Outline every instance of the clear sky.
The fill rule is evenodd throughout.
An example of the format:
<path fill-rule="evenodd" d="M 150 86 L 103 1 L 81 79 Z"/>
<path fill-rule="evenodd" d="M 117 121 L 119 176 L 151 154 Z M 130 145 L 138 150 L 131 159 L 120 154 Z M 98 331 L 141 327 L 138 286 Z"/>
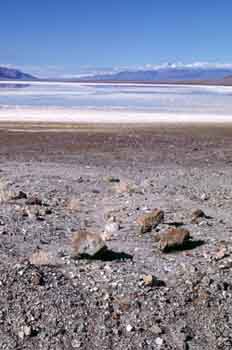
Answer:
<path fill-rule="evenodd" d="M 163 62 L 175 62 L 179 61 L 187 63 L 197 61 L 222 62 L 232 63 L 232 48 L 231 44 L 232 32 L 232 0 L 102 0 L 2 0 L 0 7 L 0 64 L 8 64 L 26 68 L 30 72 L 47 73 L 52 74 L 56 72 L 60 74 L 82 72 L 97 68 L 126 67 L 142 66 L 148 64 L 159 64 Z"/>

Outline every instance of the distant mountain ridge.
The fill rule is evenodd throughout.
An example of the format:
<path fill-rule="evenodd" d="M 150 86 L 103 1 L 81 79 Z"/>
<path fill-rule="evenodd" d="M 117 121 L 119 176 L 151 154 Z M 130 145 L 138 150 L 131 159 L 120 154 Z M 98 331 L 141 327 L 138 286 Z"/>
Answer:
<path fill-rule="evenodd" d="M 83 76 L 80 78 L 71 78 L 67 79 L 55 77 L 53 78 L 41 79 L 17 69 L 0 66 L 0 80 L 5 81 L 9 81 L 13 80 L 18 81 L 42 81 L 44 82 L 49 81 L 78 82 L 132 82 L 136 83 L 179 84 L 190 84 L 197 85 L 195 84 L 210 85 L 223 85 L 232 86 L 232 65 L 215 67 L 200 67 L 190 66 L 184 67 L 167 65 L 165 66 L 151 69 L 129 70 L 124 70 L 115 73 L 95 74 Z"/>
<path fill-rule="evenodd" d="M 82 77 L 82 80 L 108 81 L 144 81 L 148 82 L 151 81 L 156 82 L 163 81 L 167 82 L 180 81 L 189 81 L 199 80 L 199 81 L 223 79 L 227 77 L 232 75 L 232 68 L 198 68 L 195 67 L 191 68 L 167 67 L 165 68 L 161 68 L 145 70 L 130 71 L 128 70 L 117 72 L 118 73 L 101 74 L 90 76 Z"/>
<path fill-rule="evenodd" d="M 23 72 L 17 69 L 10 68 L 6 67 L 0 66 L 0 80 L 26 80 L 28 81 L 33 80 L 37 80 L 37 78 L 29 74 Z"/>

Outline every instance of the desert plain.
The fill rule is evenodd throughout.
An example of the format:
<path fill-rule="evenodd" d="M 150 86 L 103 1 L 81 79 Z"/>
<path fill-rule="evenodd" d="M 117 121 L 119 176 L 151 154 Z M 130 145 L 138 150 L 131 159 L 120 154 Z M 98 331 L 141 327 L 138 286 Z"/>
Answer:
<path fill-rule="evenodd" d="M 231 220 L 232 204 L 232 124 L 209 123 L 155 124 L 97 124 L 0 122 L 0 349 L 5 350 L 26 349 L 61 350 L 84 349 L 125 349 L 230 350 L 232 346 L 232 224 Z M 81 230 L 85 230 L 103 237 L 107 249 L 95 256 L 76 256 L 71 238 Z M 166 252 L 161 249 L 157 238 L 163 235 L 167 230 L 181 228 L 187 230 L 192 238 L 188 242 Z M 146 232 L 142 232 L 138 224 L 138 218 L 148 214 L 155 209 L 161 209 L 165 218 Z M 109 220 L 112 216 L 116 224 L 111 231 Z"/>

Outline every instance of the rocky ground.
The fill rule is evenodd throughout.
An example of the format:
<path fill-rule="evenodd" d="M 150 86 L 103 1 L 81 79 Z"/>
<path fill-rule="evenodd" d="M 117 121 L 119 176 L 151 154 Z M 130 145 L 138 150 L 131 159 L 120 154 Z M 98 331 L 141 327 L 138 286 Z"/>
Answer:
<path fill-rule="evenodd" d="M 20 349 L 66 350 L 79 349 L 123 349 L 232 350 L 232 231 L 231 214 L 232 192 L 232 128 L 221 126 L 183 127 L 103 127 L 86 127 L 63 131 L 57 126 L 42 131 L 42 126 L 22 126 L 2 125 L 0 132 L 0 344 L 1 350 Z M 72 238 L 84 229 L 103 238 L 108 249 L 92 257 L 77 256 Z M 170 228 L 187 230 L 192 238 L 168 251 L 162 248 L 161 240 Z M 141 220 L 157 207 L 164 213 L 164 217 L 146 230 L 141 230 Z"/>

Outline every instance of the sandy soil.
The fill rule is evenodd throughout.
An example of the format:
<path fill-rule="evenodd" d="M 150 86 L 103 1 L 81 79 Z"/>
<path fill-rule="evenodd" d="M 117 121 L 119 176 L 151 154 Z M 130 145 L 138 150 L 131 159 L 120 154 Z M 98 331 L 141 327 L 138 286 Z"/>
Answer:
<path fill-rule="evenodd" d="M 114 125 L 63 124 L 1 123 L 0 128 L 0 174 L 1 178 L 0 229 L 0 349 L 107 349 L 180 349 L 201 350 L 232 349 L 232 299 L 231 268 L 232 264 L 231 215 L 232 187 L 231 177 L 232 151 L 232 128 L 227 125 L 125 125 L 121 127 Z M 84 226 L 91 231 L 102 233 L 106 223 L 106 214 L 113 211 L 122 228 L 106 243 L 111 253 L 98 260 L 73 260 L 70 239 L 75 231 Z M 169 227 L 180 226 L 190 230 L 192 243 L 180 250 L 166 254 L 161 252 L 155 238 Z M 154 208 L 159 208 L 165 211 L 165 221 L 152 231 L 140 236 L 136 222 L 138 216 Z M 191 214 L 196 209 L 202 209 L 207 217 L 191 222 Z M 143 282 L 143 275 L 152 275 L 157 279 L 154 285 L 146 286 Z M 28 198 L 14 198 L 8 194 L 23 191 Z M 71 211 L 67 205 L 70 199 L 75 199 L 78 205 Z M 40 199 L 36 206 L 26 201 L 33 197 Z M 109 176 L 118 179 L 119 183 L 110 182 Z M 42 253 L 39 260 L 34 258 L 38 252 Z"/>

